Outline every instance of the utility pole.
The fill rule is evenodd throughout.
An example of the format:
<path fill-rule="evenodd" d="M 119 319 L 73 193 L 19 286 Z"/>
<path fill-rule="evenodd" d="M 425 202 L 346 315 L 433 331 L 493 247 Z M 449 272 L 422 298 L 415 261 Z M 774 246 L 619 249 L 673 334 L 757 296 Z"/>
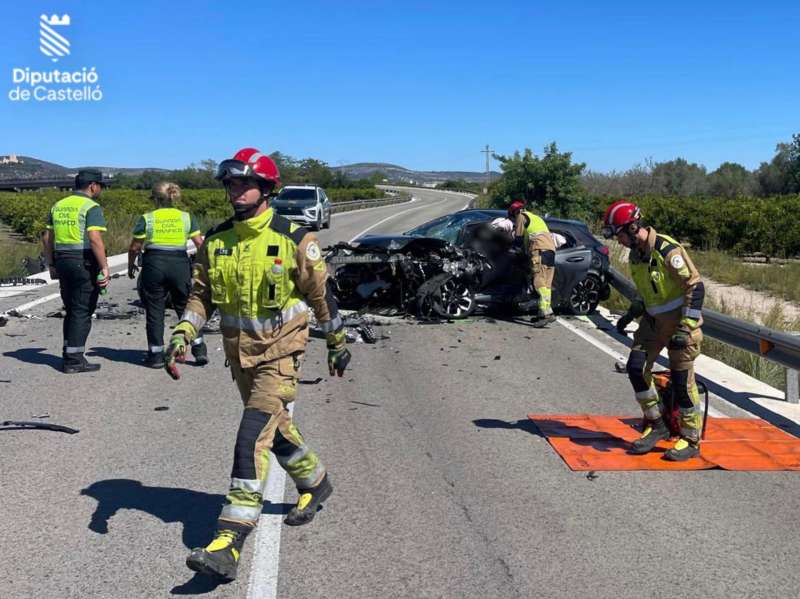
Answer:
<path fill-rule="evenodd" d="M 490 160 L 491 154 L 495 151 L 490 148 L 488 144 L 486 144 L 485 149 L 480 152 L 486 154 L 486 182 L 483 191 L 484 195 L 488 193 L 489 185 L 491 181 Z"/>

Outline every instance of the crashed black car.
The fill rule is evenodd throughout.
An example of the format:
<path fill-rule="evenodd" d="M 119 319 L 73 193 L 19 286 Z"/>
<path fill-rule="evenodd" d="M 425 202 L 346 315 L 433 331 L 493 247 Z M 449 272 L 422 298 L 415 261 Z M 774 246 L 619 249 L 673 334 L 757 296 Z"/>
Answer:
<path fill-rule="evenodd" d="M 332 283 L 339 303 L 343 308 L 393 310 L 414 313 L 423 317 L 465 318 L 478 309 L 492 309 L 515 313 L 536 312 L 538 299 L 531 285 L 530 262 L 528 256 L 513 247 L 509 236 L 491 225 L 494 219 L 506 216 L 502 210 L 467 209 L 435 219 L 402 234 L 365 236 L 349 244 L 341 243 L 329 249 L 326 259 L 333 274 Z M 576 221 L 546 218 L 549 229 L 560 236 L 563 243 L 556 251 L 556 271 L 553 286 L 553 309 L 579 314 L 589 314 L 610 293 L 607 278 L 608 260 L 607 249 L 592 236 L 585 224 Z"/>

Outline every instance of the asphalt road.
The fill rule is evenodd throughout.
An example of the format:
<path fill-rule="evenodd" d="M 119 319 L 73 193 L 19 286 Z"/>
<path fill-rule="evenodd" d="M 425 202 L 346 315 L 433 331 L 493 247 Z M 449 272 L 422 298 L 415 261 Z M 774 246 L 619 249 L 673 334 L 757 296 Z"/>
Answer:
<path fill-rule="evenodd" d="M 278 598 L 475 597 L 796 597 L 800 572 L 797 514 L 800 486 L 794 473 L 668 472 L 602 472 L 596 480 L 569 470 L 526 419 L 528 413 L 637 413 L 626 377 L 613 371 L 613 359 L 562 325 L 536 331 L 525 324 L 477 318 L 458 323 L 429 325 L 402 322 L 376 328 L 385 338 L 374 345 L 354 344 L 351 368 L 341 380 L 326 377 L 324 341 L 312 339 L 302 375 L 303 386 L 294 412 L 297 424 L 328 466 L 336 492 L 309 527 L 283 527 L 272 545 L 280 553 L 259 557 L 258 568 L 276 568 Z M 186 366 L 180 383 L 136 364 L 144 355 L 144 322 L 139 318 L 96 321 L 89 344 L 102 372 L 70 377 L 59 374 L 60 320 L 12 320 L 0 333 L 0 419 L 26 420 L 48 413 L 47 421 L 80 428 L 78 435 L 39 431 L 0 431 L 0 496 L 4 517 L 0 523 L 0 596 L 5 597 L 246 597 L 255 595 L 249 582 L 258 537 L 250 535 L 237 582 L 216 587 L 192 576 L 183 563 L 188 548 L 207 543 L 227 482 L 240 402 L 225 370 L 218 336 L 208 336 L 212 363 L 203 369 Z M 398 231 L 463 206 L 466 198 L 421 191 L 417 203 L 335 216 L 331 232 L 322 232 L 323 243 L 349 239 L 377 222 L 372 232 Z M 116 281 L 108 300 L 125 309 L 135 293 L 126 278 Z M 264 518 L 276 521 L 297 496 L 287 486 L 285 503 L 266 505 Z M 33 309 L 38 316 L 58 307 L 52 302 Z M 570 321 L 574 325 L 598 334 L 588 322 Z"/>

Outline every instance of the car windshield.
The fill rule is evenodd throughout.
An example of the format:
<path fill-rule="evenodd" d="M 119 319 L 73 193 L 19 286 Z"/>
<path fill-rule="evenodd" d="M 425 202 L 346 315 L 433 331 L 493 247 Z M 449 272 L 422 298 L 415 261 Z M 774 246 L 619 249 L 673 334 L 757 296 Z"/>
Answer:
<path fill-rule="evenodd" d="M 464 211 L 438 218 L 423 224 L 405 233 L 407 235 L 421 237 L 430 237 L 446 241 L 451 243 L 455 243 L 461 230 L 466 223 L 488 220 L 487 214 L 479 211 Z"/>
<path fill-rule="evenodd" d="M 291 189 L 283 189 L 278 195 L 276 199 L 279 200 L 296 200 L 314 202 L 316 199 L 315 190 L 306 188 L 295 188 Z"/>

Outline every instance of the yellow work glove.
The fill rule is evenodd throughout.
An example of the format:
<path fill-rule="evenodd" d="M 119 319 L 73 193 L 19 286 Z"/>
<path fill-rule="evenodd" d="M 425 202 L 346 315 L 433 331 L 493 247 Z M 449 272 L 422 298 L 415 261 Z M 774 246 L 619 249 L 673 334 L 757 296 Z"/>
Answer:
<path fill-rule="evenodd" d="M 337 331 L 329 333 L 326 337 L 328 352 L 328 360 L 329 372 L 332 377 L 335 374 L 341 378 L 351 359 L 351 353 L 346 347 L 346 335 L 343 327 Z"/>
<path fill-rule="evenodd" d="M 197 334 L 194 326 L 185 321 L 181 321 L 175 328 L 172 333 L 164 359 L 164 367 L 169 376 L 175 380 L 180 380 L 180 374 L 177 367 L 177 363 L 183 363 L 185 359 L 187 347 L 196 336 Z"/>

